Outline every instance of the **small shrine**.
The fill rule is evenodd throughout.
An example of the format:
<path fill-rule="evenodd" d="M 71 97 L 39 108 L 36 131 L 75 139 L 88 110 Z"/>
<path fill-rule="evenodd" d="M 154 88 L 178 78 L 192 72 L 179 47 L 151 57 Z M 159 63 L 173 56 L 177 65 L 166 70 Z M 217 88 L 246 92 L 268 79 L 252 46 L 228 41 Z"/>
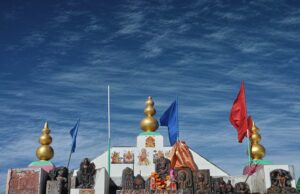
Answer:
<path fill-rule="evenodd" d="M 40 146 L 36 150 L 37 161 L 32 162 L 28 167 L 8 170 L 6 194 L 22 194 L 20 193 L 41 194 L 132 194 L 138 193 L 161 194 L 169 193 L 196 194 L 248 194 L 252 193 L 261 194 L 297 194 L 296 185 L 293 165 L 276 165 L 264 159 L 266 150 L 261 143 L 261 137 L 259 129 L 252 120 L 251 130 L 249 155 L 253 164 L 246 166 L 242 175 L 232 176 L 222 169 L 191 149 L 188 145 L 188 141 L 178 141 L 172 146 L 164 146 L 164 138 L 159 132 L 159 124 L 155 116 L 156 112 L 152 96 L 146 99 L 144 112 L 145 116 L 140 123 L 141 132 L 137 135 L 136 142 L 136 146 L 118 147 L 113 147 L 96 158 L 92 160 L 83 156 L 82 161 L 78 161 L 78 170 L 71 170 L 63 166 L 57 167 L 50 161 L 54 155 L 54 149 L 51 147 L 52 139 L 47 121 L 45 124 L 39 139 Z M 298 183 L 297 188 L 300 188 Z"/>

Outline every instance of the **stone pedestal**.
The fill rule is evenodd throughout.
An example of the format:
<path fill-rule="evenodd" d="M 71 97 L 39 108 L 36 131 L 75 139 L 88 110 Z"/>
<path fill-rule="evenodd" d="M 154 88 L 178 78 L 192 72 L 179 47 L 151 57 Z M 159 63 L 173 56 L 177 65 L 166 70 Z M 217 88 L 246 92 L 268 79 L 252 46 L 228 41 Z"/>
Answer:
<path fill-rule="evenodd" d="M 33 169 L 31 168 L 20 168 L 16 169 L 10 169 L 8 170 L 7 183 L 6 194 L 24 193 L 31 194 L 43 194 L 46 192 L 46 188 L 47 172 L 40 168 Z"/>
<path fill-rule="evenodd" d="M 71 189 L 71 190 L 70 194 L 95 194 L 95 190 L 93 189 Z"/>
<path fill-rule="evenodd" d="M 47 181 L 46 194 L 60 194 L 59 192 L 59 188 L 58 181 Z"/>

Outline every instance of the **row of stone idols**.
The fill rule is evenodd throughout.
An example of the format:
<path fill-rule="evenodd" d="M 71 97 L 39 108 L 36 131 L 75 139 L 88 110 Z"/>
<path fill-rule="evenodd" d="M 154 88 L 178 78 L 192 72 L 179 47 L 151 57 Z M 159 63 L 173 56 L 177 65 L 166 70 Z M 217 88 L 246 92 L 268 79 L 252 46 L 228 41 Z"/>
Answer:
<path fill-rule="evenodd" d="M 48 194 L 68 194 L 71 188 L 93 189 L 95 184 L 94 177 L 96 172 L 94 163 L 91 163 L 89 159 L 87 158 L 86 158 L 82 160 L 80 164 L 80 168 L 77 172 L 77 176 L 74 178 L 72 178 L 73 174 L 73 172 L 68 172 L 68 169 L 65 167 L 61 167 L 55 168 L 49 172 L 49 176 L 50 180 L 47 181 L 47 185 L 46 192 Z"/>
<path fill-rule="evenodd" d="M 145 181 L 141 175 L 134 176 L 133 170 L 131 168 L 127 168 L 123 170 L 122 177 L 122 194 L 143 193 L 172 193 L 195 194 L 246 194 L 250 193 L 249 187 L 246 183 L 242 182 L 236 184 L 234 188 L 230 181 L 226 182 L 221 178 L 211 178 L 210 175 L 209 170 L 200 170 L 193 172 L 188 168 L 183 168 L 174 170 L 174 180 L 171 180 L 171 182 L 175 183 L 175 186 L 167 187 L 160 187 L 161 183 L 158 184 L 153 181 L 151 176 Z M 165 178 L 169 179 L 168 178 L 169 174 L 165 176 L 159 176 L 161 177 L 160 181 Z"/>

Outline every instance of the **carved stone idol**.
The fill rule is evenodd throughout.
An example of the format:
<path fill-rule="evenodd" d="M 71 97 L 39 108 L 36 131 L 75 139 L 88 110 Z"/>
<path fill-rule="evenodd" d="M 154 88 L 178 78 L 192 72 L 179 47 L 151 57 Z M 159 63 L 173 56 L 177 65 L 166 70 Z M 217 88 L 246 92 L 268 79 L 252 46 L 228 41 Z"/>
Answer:
<path fill-rule="evenodd" d="M 248 184 L 244 182 L 240 182 L 236 184 L 235 187 L 235 193 L 238 194 L 250 194 L 250 190 Z"/>
<path fill-rule="evenodd" d="M 133 188 L 136 190 L 145 189 L 145 181 L 141 175 L 137 175 L 134 179 L 133 184 Z"/>
<path fill-rule="evenodd" d="M 212 178 L 211 189 L 213 194 L 221 194 L 220 184 L 222 180 L 223 182 L 223 178 Z"/>
<path fill-rule="evenodd" d="M 231 179 L 230 181 L 229 179 L 226 185 L 226 194 L 234 194 L 234 189 L 231 183 Z"/>
<path fill-rule="evenodd" d="M 226 187 L 226 183 L 223 179 L 219 182 L 220 194 L 227 194 Z"/>
<path fill-rule="evenodd" d="M 191 169 L 187 168 L 184 168 L 180 169 L 176 169 L 175 172 L 176 179 L 178 186 L 178 191 L 183 193 L 186 194 L 192 194 L 193 192 L 193 182 L 192 173 Z"/>
<path fill-rule="evenodd" d="M 68 169 L 65 167 L 59 167 L 54 169 L 49 172 L 50 181 L 47 181 L 47 194 L 67 194 L 68 192 Z"/>
<path fill-rule="evenodd" d="M 287 194 L 292 193 L 297 193 L 297 191 L 294 187 L 293 189 L 291 185 L 292 178 L 289 172 L 285 170 L 281 169 L 275 169 L 277 170 L 273 170 L 270 174 L 271 182 L 271 187 L 267 189 L 267 194 L 283 193 Z"/>
<path fill-rule="evenodd" d="M 194 194 L 209 194 L 211 193 L 210 174 L 209 170 L 198 170 L 192 174 L 194 174 Z"/>
<path fill-rule="evenodd" d="M 122 173 L 122 190 L 132 190 L 133 188 L 134 173 L 132 169 L 128 167 L 124 169 Z"/>
<path fill-rule="evenodd" d="M 160 152 L 156 161 L 155 168 L 156 173 L 158 174 L 161 179 L 165 179 L 168 174 L 169 176 L 170 170 L 170 160 L 168 159 L 163 156 L 163 152 L 161 155 Z"/>
<path fill-rule="evenodd" d="M 77 188 L 89 189 L 93 189 L 94 187 L 95 182 L 94 180 L 94 176 L 96 172 L 95 168 L 95 164 L 90 162 L 91 161 L 87 158 L 84 158 L 80 164 L 80 169 L 77 173 L 77 181 L 78 185 Z"/>

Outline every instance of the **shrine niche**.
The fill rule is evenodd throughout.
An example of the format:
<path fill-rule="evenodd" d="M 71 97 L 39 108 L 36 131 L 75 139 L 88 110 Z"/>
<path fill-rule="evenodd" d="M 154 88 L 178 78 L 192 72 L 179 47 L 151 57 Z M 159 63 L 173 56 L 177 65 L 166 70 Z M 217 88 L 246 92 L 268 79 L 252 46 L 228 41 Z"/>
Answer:
<path fill-rule="evenodd" d="M 67 194 L 68 192 L 68 169 L 65 167 L 59 167 L 52 169 L 49 173 L 50 180 L 47 181 L 47 186 L 46 193 L 49 194 Z"/>
<path fill-rule="evenodd" d="M 134 178 L 133 183 L 133 187 L 136 191 L 137 190 L 145 189 L 145 181 L 141 175 L 138 175 Z"/>
<path fill-rule="evenodd" d="M 183 193 L 186 194 L 193 194 L 193 177 L 192 172 L 190 168 L 181 168 L 179 169 L 175 169 L 175 173 L 174 173 L 176 178 L 177 186 L 178 191 Z"/>
<path fill-rule="evenodd" d="M 142 166 L 145 165 L 143 166 L 148 166 L 150 163 L 148 156 L 149 158 L 149 154 L 148 154 L 146 149 L 144 148 L 142 148 L 141 151 L 138 156 L 138 165 Z"/>
<path fill-rule="evenodd" d="M 111 163 L 114 164 L 121 164 L 122 163 L 122 159 L 120 153 L 121 152 L 118 152 L 114 151 L 113 153 L 112 151 L 111 158 Z"/>
<path fill-rule="evenodd" d="M 277 170 L 273 170 L 270 174 L 271 183 L 271 187 L 267 189 L 267 194 L 283 193 L 287 194 L 298 193 L 296 189 L 292 187 L 291 183 L 292 179 L 291 173 L 287 171 L 282 169 L 275 169 Z"/>
<path fill-rule="evenodd" d="M 133 163 L 134 161 L 134 155 L 132 151 L 130 150 L 126 151 L 123 155 L 123 157 L 124 163 L 128 164 L 129 163 Z"/>
<path fill-rule="evenodd" d="M 250 189 L 248 184 L 244 182 L 238 182 L 240 183 L 236 183 L 235 188 L 235 194 L 250 194 Z"/>
<path fill-rule="evenodd" d="M 128 167 L 124 169 L 122 173 L 122 190 L 132 190 L 133 188 L 134 177 L 134 173 L 132 169 Z"/>
<path fill-rule="evenodd" d="M 211 192 L 210 174 L 209 170 L 198 170 L 194 172 L 193 171 L 193 176 L 194 190 L 194 194 L 210 194 Z"/>
<path fill-rule="evenodd" d="M 84 158 L 80 164 L 80 168 L 78 172 L 77 173 L 77 184 L 78 182 L 77 188 L 88 189 L 93 189 L 95 184 L 94 177 L 95 173 L 96 175 L 95 164 L 91 162 L 90 161 L 88 158 Z"/>
<path fill-rule="evenodd" d="M 145 147 L 155 147 L 155 138 L 151 136 L 150 136 L 146 138 L 145 143 Z"/>

